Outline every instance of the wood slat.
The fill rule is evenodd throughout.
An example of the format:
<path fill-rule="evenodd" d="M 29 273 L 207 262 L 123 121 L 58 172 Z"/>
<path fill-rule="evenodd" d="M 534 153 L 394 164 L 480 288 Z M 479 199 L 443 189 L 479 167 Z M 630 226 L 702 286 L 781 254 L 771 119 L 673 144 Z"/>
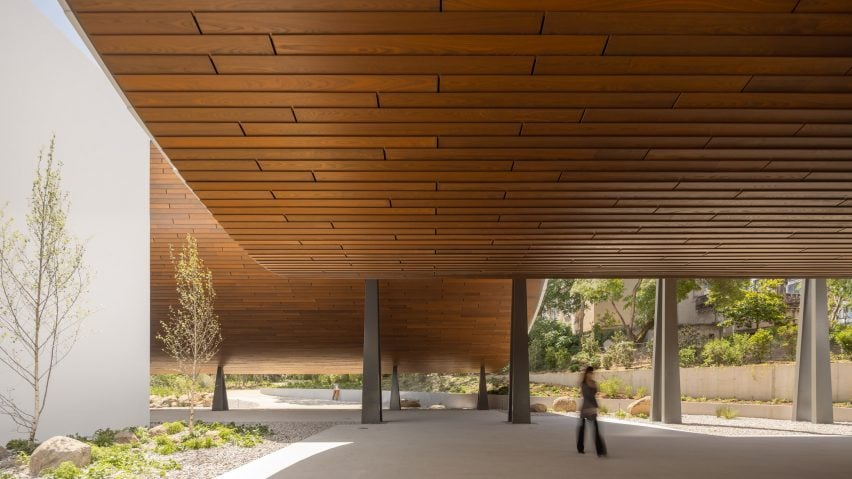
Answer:
<path fill-rule="evenodd" d="M 425 92 L 437 92 L 437 76 L 348 75 L 179 75 L 117 75 L 116 80 L 125 92 L 143 91 L 148 92 L 166 91 L 189 92 L 256 92 L 374 92 L 378 91 Z"/>
<path fill-rule="evenodd" d="M 66 0 L 75 12 L 112 11 L 183 11 L 187 10 L 224 11 L 333 11 L 344 9 L 351 11 L 383 11 L 387 10 L 408 11 L 436 11 L 440 9 L 440 0 L 249 0 L 186 0 L 179 2 L 171 0 L 148 0 L 141 2 L 134 0 Z"/>
<path fill-rule="evenodd" d="M 281 12 L 243 13 L 201 12 L 194 14 L 203 34 L 236 34 L 259 33 L 286 34 L 444 34 L 464 33 L 469 34 L 538 34 L 541 29 L 543 14 L 539 12 L 507 13 L 479 12 L 355 12 Z"/>
<path fill-rule="evenodd" d="M 659 75 L 775 75 L 842 75 L 852 68 L 852 57 L 772 57 L 738 56 L 734 57 L 718 56 L 697 57 L 693 56 L 617 56 L 613 55 L 601 56 L 554 56 L 537 56 L 534 74 L 573 74 L 586 75 L 591 74 L 624 75 L 650 74 Z"/>
<path fill-rule="evenodd" d="M 597 55 L 601 53 L 606 42 L 607 36 L 550 35 L 546 36 L 531 35 L 278 35 L 272 35 L 277 54 L 294 55 L 304 54 L 359 55 L 542 55 L 554 54 L 559 55 Z"/>
<path fill-rule="evenodd" d="M 555 11 L 587 11 L 606 12 L 615 11 L 686 12 L 791 12 L 796 6 L 798 0 L 708 0 L 704 1 L 684 0 L 658 0 L 654 1 L 640 0 L 443 0 L 441 9 L 449 11 L 520 11 L 538 10 Z"/>
<path fill-rule="evenodd" d="M 611 35 L 606 45 L 605 55 L 657 55 L 712 56 L 780 56 L 847 57 L 852 55 L 852 37 L 816 36 L 782 36 L 694 35 Z"/>
<path fill-rule="evenodd" d="M 445 56 L 435 55 L 401 56 L 361 55 L 357 56 L 337 55 L 296 55 L 256 56 L 246 55 L 232 56 L 225 55 L 212 57 L 220 74 L 352 74 L 368 72 L 380 72 L 384 74 L 526 74 L 531 72 L 535 58 L 531 56 Z M 826 73 L 843 73 L 852 67 L 851 59 L 845 68 L 827 69 Z M 791 73 L 807 73 L 802 71 L 787 71 Z"/>
<path fill-rule="evenodd" d="M 161 55 L 184 54 L 254 54 L 274 54 L 275 52 L 268 36 L 264 35 L 158 35 L 154 36 L 144 35 L 91 35 L 90 39 L 100 54 L 152 54 Z"/>

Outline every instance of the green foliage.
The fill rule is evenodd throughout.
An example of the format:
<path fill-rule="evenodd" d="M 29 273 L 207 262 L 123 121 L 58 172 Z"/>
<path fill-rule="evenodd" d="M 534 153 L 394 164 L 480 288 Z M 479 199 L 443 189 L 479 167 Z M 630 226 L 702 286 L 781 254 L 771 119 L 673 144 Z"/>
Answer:
<path fill-rule="evenodd" d="M 546 290 L 542 300 L 541 308 L 542 312 L 551 311 L 557 311 L 567 314 L 574 313 L 584 307 L 582 296 L 573 291 L 574 279 L 548 279 Z"/>
<path fill-rule="evenodd" d="M 726 405 L 721 405 L 716 408 L 716 416 L 721 418 L 730 419 L 735 419 L 738 415 L 738 411 L 730 406 Z"/>
<path fill-rule="evenodd" d="M 172 460 L 163 461 L 148 458 L 142 450 L 125 444 L 106 447 L 93 446 L 92 451 L 92 464 L 84 469 L 81 477 L 85 479 L 98 479 L 150 477 L 164 476 L 167 471 L 181 468 L 179 464 Z"/>
<path fill-rule="evenodd" d="M 15 452 L 22 452 L 28 455 L 31 455 L 33 451 L 37 448 L 39 444 L 25 439 L 13 439 L 8 441 L 5 447 L 7 450 Z"/>
<path fill-rule="evenodd" d="M 750 328 L 759 329 L 761 324 L 767 323 L 773 326 L 777 326 L 789 322 L 790 318 L 788 316 L 783 294 L 777 292 L 778 287 L 782 284 L 782 280 L 772 279 L 761 279 L 756 282 L 753 288 L 744 291 L 740 299 L 736 301 L 731 301 L 724 307 L 716 309 L 726 318 L 720 324 L 724 326 L 734 326 L 742 328 Z"/>
<path fill-rule="evenodd" d="M 611 338 L 613 342 L 607 350 L 603 359 L 604 367 L 608 369 L 606 363 L 625 368 L 629 368 L 633 365 L 635 358 L 635 346 L 633 342 L 628 340 L 620 333 Z"/>
<path fill-rule="evenodd" d="M 598 385 L 600 393 L 608 398 L 621 399 L 629 398 L 633 396 L 633 391 L 631 386 L 619 378 L 617 377 L 613 377 L 599 381 Z"/>
<path fill-rule="evenodd" d="M 601 415 L 606 415 L 610 412 L 609 411 L 607 407 L 601 404 L 598 408 L 598 414 Z"/>
<path fill-rule="evenodd" d="M 174 453 L 178 451 L 179 449 L 178 445 L 173 441 L 171 437 L 167 436 L 156 436 L 154 439 L 156 445 L 155 446 L 154 451 L 158 454 L 165 455 L 169 455 Z"/>
<path fill-rule="evenodd" d="M 572 332 L 570 326 L 558 320 L 540 318 L 534 323 L 529 335 L 529 353 L 530 369 L 534 371 L 551 370 L 563 370 L 569 367 L 573 356 L 580 350 L 580 338 Z"/>
<path fill-rule="evenodd" d="M 757 331 L 748 338 L 747 351 L 748 358 L 750 362 L 761 362 L 768 358 L 773 340 L 774 339 L 772 333 L 768 330 L 762 329 Z"/>
<path fill-rule="evenodd" d="M 693 367 L 699 365 L 699 357 L 697 349 L 694 347 L 687 347 L 679 349 L 679 359 L 680 367 Z"/>
<path fill-rule="evenodd" d="M 702 352 L 703 362 L 705 366 L 737 366 L 752 362 L 759 362 L 764 360 L 768 355 L 774 338 L 769 330 L 761 330 L 752 335 L 746 334 L 735 334 L 727 338 L 714 339 L 705 344 Z"/>
<path fill-rule="evenodd" d="M 852 308 L 852 279 L 827 279 L 828 301 L 828 306 L 829 320 L 833 322 L 837 321 L 846 308 Z"/>
<path fill-rule="evenodd" d="M 615 417 L 619 419 L 623 419 L 627 418 L 628 415 L 627 412 L 620 408 L 614 414 Z"/>
<path fill-rule="evenodd" d="M 160 374 L 158 375 L 151 375 L 150 380 L 150 394 L 160 396 L 179 396 L 185 394 L 189 390 L 191 379 L 185 376 L 178 374 Z M 212 385 L 206 385 L 203 379 L 204 375 L 199 375 L 199 379 L 193 386 L 194 391 L 212 392 L 213 388 Z"/>
<path fill-rule="evenodd" d="M 91 441 L 93 443 L 98 446 L 104 447 L 109 446 L 114 444 L 115 435 L 118 432 L 108 428 L 103 429 L 98 429 L 95 433 Z"/>
<path fill-rule="evenodd" d="M 179 433 L 185 430 L 186 426 L 183 421 L 177 421 L 173 422 L 163 423 L 163 425 L 167 433 L 167 434 L 171 435 Z"/>
<path fill-rule="evenodd" d="M 701 280 L 707 288 L 707 303 L 713 307 L 718 311 L 725 309 L 742 300 L 746 291 L 751 283 L 748 279 L 740 279 L 718 278 L 716 279 L 707 279 Z"/>
<path fill-rule="evenodd" d="M 635 392 L 634 398 L 639 399 L 644 397 L 648 395 L 648 391 L 646 387 L 641 386 L 636 389 L 636 394 Z"/>
<path fill-rule="evenodd" d="M 601 367 L 601 349 L 600 344 L 595 337 L 594 334 L 584 334 L 580 351 L 574 357 L 574 363 L 581 369 L 585 366 L 591 366 L 596 369 Z"/>
<path fill-rule="evenodd" d="M 213 438 L 206 436 L 202 436 L 200 437 L 189 437 L 182 441 L 182 446 L 187 449 L 192 449 L 192 450 L 212 448 L 216 446 Z"/>
<path fill-rule="evenodd" d="M 52 479 L 77 479 L 82 477 L 82 471 L 71 461 L 62 462 L 58 467 L 46 471 L 42 476 Z"/>
<path fill-rule="evenodd" d="M 700 350 L 706 341 L 698 328 L 692 325 L 683 325 L 678 330 L 678 343 L 679 347 L 684 348 L 690 347 L 696 350 Z"/>

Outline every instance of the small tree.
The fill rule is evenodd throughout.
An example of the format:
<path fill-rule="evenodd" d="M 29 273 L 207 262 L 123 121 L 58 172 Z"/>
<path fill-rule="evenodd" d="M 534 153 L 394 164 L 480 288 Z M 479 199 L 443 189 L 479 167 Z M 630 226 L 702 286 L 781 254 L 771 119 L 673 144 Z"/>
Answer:
<path fill-rule="evenodd" d="M 828 296 L 829 320 L 833 322 L 838 321 L 840 312 L 845 308 L 852 306 L 852 279 L 828 279 L 827 284 Z"/>
<path fill-rule="evenodd" d="M 753 287 L 745 291 L 738 300 L 728 302 L 726 306 L 718 310 L 726 319 L 720 323 L 724 326 L 735 326 L 739 328 L 749 328 L 760 329 L 761 324 L 767 323 L 773 326 L 779 326 L 790 321 L 784 300 L 784 296 L 778 292 L 778 288 L 782 284 L 782 280 L 774 279 L 761 279 L 756 281 Z"/>
<path fill-rule="evenodd" d="M 26 232 L 22 233 L 14 229 L 11 221 L 0 214 L 0 362 L 27 384 L 32 396 L 28 405 L 15 399 L 12 389 L 0 392 L 0 412 L 10 417 L 20 430 L 27 432 L 30 443 L 35 441 L 40 420 L 46 404 L 51 380 L 56 367 L 69 353 L 77 340 L 82 321 L 88 313 L 81 305 L 91 279 L 84 262 L 85 247 L 66 228 L 69 205 L 68 195 L 61 188 L 61 162 L 56 162 L 54 156 L 54 138 L 51 138 L 45 161 L 43 152 L 39 154 L 38 165 L 29 200 L 30 210 L 26 217 Z"/>
<path fill-rule="evenodd" d="M 215 292 L 213 285 L 212 274 L 198 255 L 197 241 L 190 235 L 186 235 L 186 241 L 177 257 L 170 249 L 170 255 L 175 268 L 175 277 L 179 304 L 175 307 L 170 306 L 168 321 L 161 321 L 161 332 L 156 338 L 162 342 L 164 352 L 176 361 L 178 371 L 188 378 L 187 385 L 187 393 L 189 400 L 189 431 L 193 432 L 194 420 L 194 394 L 201 368 L 217 354 L 222 341 L 219 322 L 214 310 Z"/>

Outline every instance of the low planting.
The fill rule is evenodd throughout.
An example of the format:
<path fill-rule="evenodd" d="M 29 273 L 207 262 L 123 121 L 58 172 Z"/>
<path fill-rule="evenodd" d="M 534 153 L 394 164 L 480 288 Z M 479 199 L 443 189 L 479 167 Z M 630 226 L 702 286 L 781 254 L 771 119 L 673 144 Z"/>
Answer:
<path fill-rule="evenodd" d="M 75 435 L 70 436 L 91 446 L 91 464 L 81 468 L 70 462 L 65 462 L 54 468 L 43 471 L 41 476 L 50 479 L 121 479 L 163 477 L 168 471 L 181 468 L 179 458 L 168 457 L 181 452 L 227 446 L 249 448 L 260 444 L 272 433 L 267 425 L 245 425 L 195 422 L 193 434 L 189 432 L 184 421 L 175 421 L 150 428 L 139 427 L 124 429 L 130 433 L 109 429 L 98 430 L 90 437 Z M 32 452 L 38 445 L 24 440 L 12 440 L 7 445 L 7 449 L 18 454 L 18 465 L 27 465 Z M 0 479 L 15 477 L 10 472 L 0 471 Z M 115 443 L 119 436 L 122 443 Z"/>
<path fill-rule="evenodd" d="M 729 419 L 735 419 L 738 415 L 738 411 L 730 406 L 725 405 L 716 407 L 716 416 L 720 418 Z"/>

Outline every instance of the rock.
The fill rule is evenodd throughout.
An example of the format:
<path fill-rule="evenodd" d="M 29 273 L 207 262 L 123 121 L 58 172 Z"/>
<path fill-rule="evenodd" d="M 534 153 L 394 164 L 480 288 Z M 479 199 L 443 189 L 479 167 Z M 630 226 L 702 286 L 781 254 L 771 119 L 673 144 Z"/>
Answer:
<path fill-rule="evenodd" d="M 568 397 L 560 397 L 553 401 L 553 410 L 559 412 L 575 412 L 577 409 L 577 404 L 575 399 Z"/>
<path fill-rule="evenodd" d="M 416 408 L 420 408 L 421 406 L 419 400 L 415 399 L 401 399 L 400 404 L 401 407 Z"/>
<path fill-rule="evenodd" d="M 134 444 L 139 442 L 139 441 L 135 434 L 129 431 L 120 431 L 115 434 L 114 439 L 114 443 L 119 444 Z"/>
<path fill-rule="evenodd" d="M 11 455 L 4 447 L 0 446 L 0 460 L 6 459 L 7 457 L 11 456 Z"/>
<path fill-rule="evenodd" d="M 45 469 L 54 468 L 64 462 L 69 461 L 81 468 L 90 464 L 91 460 L 91 447 L 87 444 L 72 438 L 61 436 L 55 436 L 45 441 L 37 447 L 31 456 L 29 467 L 31 474 L 37 476 Z"/>
<path fill-rule="evenodd" d="M 165 426 L 161 424 L 161 425 L 156 426 L 149 429 L 149 436 L 154 437 L 168 434 Z"/>
<path fill-rule="evenodd" d="M 446 406 L 442 404 L 436 404 L 429 406 L 428 410 L 429 409 L 438 410 L 442 410 L 446 409 Z"/>
<path fill-rule="evenodd" d="M 542 413 L 547 412 L 547 406 L 543 404 L 535 403 L 537 404 L 531 404 L 530 406 L 530 410 L 531 412 Z"/>
<path fill-rule="evenodd" d="M 646 396 L 641 398 L 630 403 L 627 408 L 627 412 L 632 415 L 636 416 L 642 414 L 646 415 L 650 415 L 651 405 L 651 396 Z"/>

